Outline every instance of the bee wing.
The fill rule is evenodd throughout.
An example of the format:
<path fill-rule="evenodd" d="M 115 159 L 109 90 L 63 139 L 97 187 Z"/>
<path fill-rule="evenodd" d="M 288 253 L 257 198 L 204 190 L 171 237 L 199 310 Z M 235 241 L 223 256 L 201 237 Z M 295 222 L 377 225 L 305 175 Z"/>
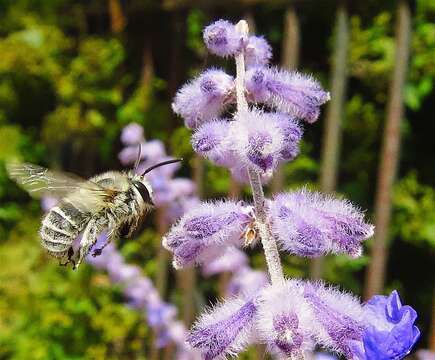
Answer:
<path fill-rule="evenodd" d="M 25 163 L 19 164 L 7 164 L 7 170 L 10 178 L 14 180 L 32 196 L 38 198 L 44 196 L 48 196 L 55 197 L 60 199 L 65 197 L 73 204 L 81 209 L 86 210 L 91 209 L 103 204 L 108 198 L 112 198 L 118 191 L 103 187 L 91 181 L 83 179 L 76 175 L 51 170 L 37 165 Z"/>

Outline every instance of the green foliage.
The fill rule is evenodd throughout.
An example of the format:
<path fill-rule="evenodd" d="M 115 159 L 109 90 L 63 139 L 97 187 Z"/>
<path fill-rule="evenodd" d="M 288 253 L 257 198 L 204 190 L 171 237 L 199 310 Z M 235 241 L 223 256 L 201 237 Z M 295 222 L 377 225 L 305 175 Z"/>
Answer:
<path fill-rule="evenodd" d="M 85 264 L 79 272 L 73 272 L 69 269 L 60 267 L 52 259 L 48 260 L 39 245 L 37 234 L 39 219 L 26 215 L 11 232 L 6 242 L 0 244 L 0 255 L 2 259 L 2 269 L 0 276 L 0 358 L 19 359 L 101 359 L 142 358 L 145 350 L 143 340 L 148 334 L 141 315 L 122 304 L 120 290 L 113 287 L 106 276 L 93 274 Z"/>
<path fill-rule="evenodd" d="M 394 225 L 395 235 L 400 237 L 405 240 L 423 246 L 428 245 L 435 248 L 435 188 L 419 183 L 415 172 L 411 172 L 396 185 L 394 195 Z"/>

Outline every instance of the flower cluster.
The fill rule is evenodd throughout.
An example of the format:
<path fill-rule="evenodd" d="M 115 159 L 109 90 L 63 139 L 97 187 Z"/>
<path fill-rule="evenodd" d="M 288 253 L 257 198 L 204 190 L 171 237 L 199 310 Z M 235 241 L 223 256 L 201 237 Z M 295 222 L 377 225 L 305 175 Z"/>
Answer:
<path fill-rule="evenodd" d="M 394 291 L 389 297 L 377 296 L 363 306 L 356 298 L 320 283 L 316 283 L 293 280 L 287 280 L 281 284 L 266 286 L 248 299 L 241 297 L 236 297 L 221 304 L 198 320 L 188 338 L 188 342 L 194 347 L 200 349 L 205 359 L 221 358 L 227 355 L 235 355 L 253 343 L 265 344 L 268 351 L 280 358 L 299 358 L 313 351 L 317 345 L 350 359 L 358 360 L 381 359 L 400 359 L 406 356 L 419 337 L 418 329 L 414 326 L 415 314 L 409 306 L 401 306 L 400 301 Z"/>
<path fill-rule="evenodd" d="M 275 195 L 270 199 L 265 199 L 261 183 L 269 180 L 280 163 L 293 160 L 298 154 L 300 141 L 303 134 L 302 122 L 313 123 L 318 119 L 321 105 L 329 100 L 329 95 L 313 77 L 270 67 L 271 49 L 264 38 L 248 35 L 246 22 L 242 21 L 235 25 L 221 19 L 204 29 L 204 41 L 210 52 L 218 56 L 235 58 L 237 71 L 235 78 L 218 69 L 207 70 L 179 90 L 174 99 L 173 110 L 184 119 L 186 127 L 194 130 L 191 143 L 195 151 L 218 165 L 229 168 L 234 179 L 251 184 L 254 201 L 252 206 L 248 203 L 225 201 L 208 202 L 187 211 L 163 239 L 164 246 L 173 253 L 175 268 L 205 263 L 205 271 L 212 273 L 221 268 L 237 268 L 228 290 L 233 297 L 202 315 L 190 333 L 187 341 L 194 348 L 200 350 L 204 359 L 218 359 L 236 355 L 250 344 L 261 343 L 278 358 L 303 358 L 319 347 L 354 360 L 383 359 L 400 359 L 407 355 L 420 334 L 414 323 L 417 314 L 408 306 L 402 306 L 397 293 L 393 292 L 389 297 L 377 296 L 364 305 L 355 297 L 320 283 L 284 279 L 277 250 L 304 257 L 316 257 L 331 253 L 359 257 L 362 252 L 362 243 L 373 235 L 374 227 L 365 221 L 363 211 L 348 201 L 304 189 Z M 260 238 L 266 257 L 271 283 L 267 284 L 264 274 L 245 267 L 246 259 L 238 254 L 236 249 L 253 242 L 252 238 Z"/>
<path fill-rule="evenodd" d="M 362 212 L 348 201 L 338 199 L 304 189 L 292 192 L 280 194 L 268 201 L 266 212 L 271 229 L 283 251 L 305 257 L 315 257 L 324 255 L 330 252 L 335 253 L 344 253 L 354 257 L 361 255 L 361 243 L 373 235 L 373 226 L 365 222 Z M 223 253 L 228 246 L 243 247 L 245 235 L 256 220 L 251 206 L 241 203 L 219 201 L 212 203 L 205 203 L 187 211 L 172 228 L 163 241 L 163 245 L 174 254 L 174 266 L 178 268 L 193 264 L 199 264 Z"/>
<path fill-rule="evenodd" d="M 244 79 L 246 98 L 253 108 L 240 111 L 231 119 L 221 117 L 229 107 L 236 102 L 236 84 L 233 77 L 218 69 L 207 70 L 179 90 L 172 105 L 174 111 L 184 118 L 186 126 L 195 130 L 192 140 L 192 144 L 195 151 L 219 165 L 229 168 L 234 178 L 242 182 L 248 182 L 247 168 L 252 167 L 267 181 L 280 163 L 294 159 L 299 151 L 299 144 L 303 131 L 299 120 L 314 122 L 319 116 L 320 106 L 329 99 L 329 93 L 323 90 L 318 82 L 309 76 L 272 68 L 268 65 L 272 55 L 270 46 L 264 38 L 244 35 L 232 24 L 221 19 L 204 29 L 204 41 L 210 51 L 219 56 L 236 56 L 243 53 L 248 70 Z M 263 104 L 276 111 L 270 112 L 260 109 Z"/>

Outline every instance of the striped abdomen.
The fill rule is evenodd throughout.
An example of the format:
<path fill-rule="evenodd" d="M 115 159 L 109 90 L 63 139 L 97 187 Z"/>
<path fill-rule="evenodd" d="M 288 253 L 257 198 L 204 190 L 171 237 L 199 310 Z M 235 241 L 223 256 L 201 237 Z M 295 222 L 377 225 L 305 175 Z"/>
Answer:
<path fill-rule="evenodd" d="M 52 208 L 44 218 L 42 224 L 40 231 L 41 241 L 42 246 L 47 249 L 50 254 L 56 257 L 62 258 L 67 256 L 69 251 L 72 246 L 74 241 L 85 226 L 89 218 L 89 213 L 83 212 L 78 209 L 71 204 L 66 202 L 61 202 L 57 207 Z"/>

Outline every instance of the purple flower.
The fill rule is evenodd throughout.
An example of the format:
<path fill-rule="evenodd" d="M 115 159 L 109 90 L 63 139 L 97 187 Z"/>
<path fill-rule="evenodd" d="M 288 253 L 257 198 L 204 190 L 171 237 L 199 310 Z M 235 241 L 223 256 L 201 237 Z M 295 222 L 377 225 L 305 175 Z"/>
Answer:
<path fill-rule="evenodd" d="M 202 315 L 191 331 L 186 341 L 193 347 L 200 350 L 205 360 L 211 360 L 217 358 L 222 358 L 226 355 L 234 356 L 244 349 L 251 341 L 251 331 L 256 308 L 254 302 L 250 301 L 246 302 L 240 299 L 235 298 L 227 301 L 221 305 Z"/>
<path fill-rule="evenodd" d="M 360 256 L 362 249 L 361 242 L 373 235 L 373 226 L 364 222 L 364 217 L 360 210 L 347 201 L 334 199 L 330 196 L 315 192 L 310 192 L 304 189 L 295 192 L 279 194 L 269 204 L 269 216 L 272 230 L 283 250 L 300 256 L 313 257 L 322 255 L 329 252 L 336 253 L 346 253 L 354 257 Z"/>
<path fill-rule="evenodd" d="M 143 144 L 142 145 L 142 159 L 146 160 L 149 165 L 153 165 L 162 159 L 167 157 L 165 149 L 165 147 L 162 141 L 158 140 L 150 140 Z"/>
<path fill-rule="evenodd" d="M 221 166 L 231 167 L 237 160 L 229 148 L 228 139 L 228 134 L 230 127 L 230 122 L 224 120 L 218 120 L 206 123 L 199 127 L 192 137 L 192 146 L 194 151 Z"/>
<path fill-rule="evenodd" d="M 126 145 L 135 145 L 140 143 L 144 141 L 144 130 L 142 126 L 136 123 L 131 123 L 125 127 L 122 131 L 121 136 L 121 141 Z"/>
<path fill-rule="evenodd" d="M 137 266 L 120 263 L 115 272 L 113 268 L 109 274 L 112 282 L 117 283 L 127 283 L 134 280 L 138 278 L 140 274 L 140 270 Z"/>
<path fill-rule="evenodd" d="M 361 341 L 364 330 L 364 320 L 362 307 L 357 299 L 332 288 L 328 288 L 320 283 L 305 283 L 303 295 L 304 299 L 312 309 L 313 315 L 312 332 L 318 343 L 332 351 L 343 354 L 346 358 L 351 359 L 354 354 L 353 349 L 355 344 Z"/>
<path fill-rule="evenodd" d="M 131 282 L 125 287 L 123 292 L 126 297 L 128 301 L 129 306 L 136 309 L 144 309 L 145 306 L 151 295 L 152 290 L 154 290 L 151 281 L 148 279 L 143 277 Z"/>
<path fill-rule="evenodd" d="M 173 201 L 167 205 L 165 213 L 165 217 L 169 223 L 173 223 L 179 219 L 185 213 L 191 209 L 196 207 L 200 205 L 200 200 L 195 196 L 188 196 L 186 197 L 178 198 Z"/>
<path fill-rule="evenodd" d="M 113 243 L 111 243 L 104 247 L 104 251 L 100 255 L 96 257 L 92 256 L 92 252 L 86 256 L 86 261 L 93 266 L 98 269 L 103 269 L 107 270 L 108 268 L 112 269 L 113 264 L 116 264 L 116 266 L 119 266 L 119 264 L 123 264 L 122 258 L 117 251 Z M 93 249 L 100 248 L 106 243 L 107 239 L 107 233 L 103 232 L 98 236 L 96 244 L 93 247 Z M 115 269 L 117 268 L 113 267 Z"/>
<path fill-rule="evenodd" d="M 305 351 L 313 351 L 315 344 L 311 336 L 311 330 L 313 321 L 311 308 L 303 299 L 302 287 L 298 281 L 286 281 L 285 283 L 276 285 L 271 285 L 263 289 L 260 295 L 256 301 L 258 305 L 258 310 L 256 316 L 256 330 L 258 331 L 260 340 L 266 344 L 269 352 L 288 358 L 302 358 Z"/>
<path fill-rule="evenodd" d="M 163 327 L 170 323 L 176 315 L 177 311 L 173 305 L 161 301 L 159 302 L 155 302 L 151 303 L 146 306 L 148 324 L 152 327 L 155 328 Z"/>
<path fill-rule="evenodd" d="M 230 281 L 227 288 L 226 295 L 230 297 L 239 296 L 245 299 L 251 298 L 261 290 L 265 286 L 269 283 L 268 277 L 264 271 L 254 270 L 247 266 L 245 266 L 237 271 L 233 276 Z"/>
<path fill-rule="evenodd" d="M 247 265 L 248 258 L 244 252 L 234 247 L 228 247 L 223 254 L 219 257 L 211 261 L 204 264 L 202 268 L 202 274 L 205 276 L 209 276 L 225 272 L 236 272 Z"/>
<path fill-rule="evenodd" d="M 245 46 L 245 63 L 247 67 L 258 66 L 262 66 L 267 65 L 270 61 L 272 57 L 272 51 L 271 47 L 264 37 L 256 36 L 250 36 Z"/>
<path fill-rule="evenodd" d="M 134 164 L 138 156 L 138 146 L 132 145 L 131 145 L 122 149 L 120 153 L 118 154 L 118 158 L 120 161 L 123 166 Z M 141 158 L 143 159 L 145 155 L 144 155 L 143 151 L 141 154 Z M 144 147 L 144 143 L 140 146 Z"/>
<path fill-rule="evenodd" d="M 210 52 L 218 56 L 225 57 L 229 56 L 233 56 L 240 52 L 242 48 L 243 44 L 243 38 L 241 34 L 237 31 L 235 25 L 227 21 L 223 20 L 219 20 L 209 25 L 204 29 L 203 36 L 204 42 Z"/>
<path fill-rule="evenodd" d="M 284 139 L 283 144 L 282 150 L 280 151 L 280 155 L 283 161 L 290 161 L 294 159 L 299 153 L 299 143 L 302 138 L 303 130 L 299 122 L 295 119 L 286 114 L 280 113 L 271 113 L 270 116 L 274 118 L 277 124 L 280 128 Z"/>
<path fill-rule="evenodd" d="M 173 111 L 185 119 L 185 125 L 190 128 L 195 128 L 205 122 L 210 121 L 218 117 L 225 107 L 233 95 L 234 89 L 234 78 L 220 70 L 214 69 L 210 69 L 201 74 L 195 79 L 181 88 L 176 95 L 172 105 Z"/>
<path fill-rule="evenodd" d="M 186 197 L 193 196 L 196 192 L 196 185 L 191 179 L 187 178 L 183 178 L 179 177 L 181 178 L 176 178 L 171 180 L 170 184 L 171 190 L 174 194 L 174 198 L 183 197 L 188 196 Z"/>
<path fill-rule="evenodd" d="M 364 356 L 360 359 L 401 359 L 408 355 L 420 336 L 420 331 L 414 324 L 417 317 L 416 311 L 411 307 L 407 305 L 402 305 L 397 291 L 393 291 L 388 297 L 378 295 L 369 300 L 364 307 L 364 319 L 368 325 L 363 335 Z"/>
<path fill-rule="evenodd" d="M 237 114 L 236 121 L 231 123 L 230 135 L 230 139 L 232 150 L 239 158 L 241 163 L 247 167 L 254 167 L 258 172 L 266 174 L 273 172 L 277 165 L 281 159 L 281 152 L 284 147 L 284 135 L 275 117 L 263 112 L 254 109 L 254 110 Z"/>
<path fill-rule="evenodd" d="M 253 67 L 246 72 L 245 85 L 248 92 L 248 97 L 251 101 L 265 103 L 270 106 L 274 107 L 278 110 L 305 120 L 310 123 L 316 121 L 319 115 L 320 111 L 319 107 L 324 103 L 329 100 L 329 93 L 324 91 L 318 82 L 311 77 L 293 72 L 291 73 L 284 70 L 280 70 L 260 67 Z"/>
<path fill-rule="evenodd" d="M 186 213 L 177 224 L 173 226 L 162 242 L 164 247 L 173 253 L 174 257 L 174 267 L 179 268 L 196 263 L 201 263 L 217 256 L 223 253 L 228 245 L 236 245 L 241 246 L 243 241 L 241 234 L 248 223 L 252 220 L 248 211 L 240 203 L 219 201 L 214 203 L 204 203 Z"/>

